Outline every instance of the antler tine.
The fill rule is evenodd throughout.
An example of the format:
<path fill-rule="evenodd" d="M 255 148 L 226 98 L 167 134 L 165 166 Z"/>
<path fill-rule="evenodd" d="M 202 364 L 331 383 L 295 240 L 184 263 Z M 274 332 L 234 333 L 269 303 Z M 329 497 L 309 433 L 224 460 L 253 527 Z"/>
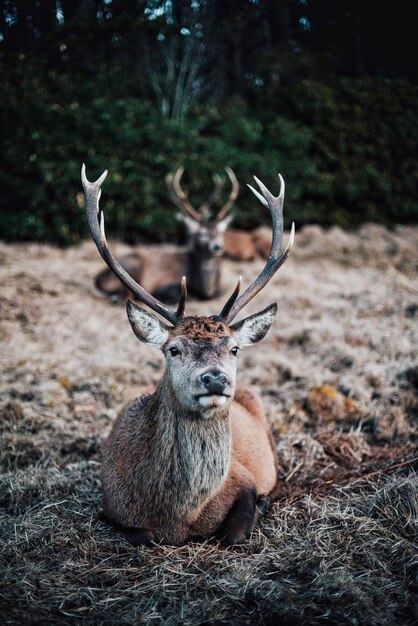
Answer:
<path fill-rule="evenodd" d="M 184 171 L 184 167 L 179 167 L 174 174 L 168 174 L 166 177 L 166 181 L 170 197 L 173 203 L 179 208 L 185 212 L 193 219 L 199 223 L 202 219 L 202 215 L 197 211 L 194 208 L 187 199 L 187 194 L 181 189 L 180 182 L 181 178 Z"/>
<path fill-rule="evenodd" d="M 166 319 L 175 326 L 181 319 L 182 316 L 168 308 L 148 292 L 133 279 L 113 256 L 110 251 L 107 243 L 105 233 L 103 212 L 101 212 L 100 227 L 98 220 L 99 206 L 99 202 L 101 194 L 101 186 L 107 175 L 107 169 L 96 182 L 92 182 L 88 181 L 85 171 L 85 166 L 83 163 L 81 175 L 86 201 L 86 211 L 89 228 L 100 254 L 109 267 L 116 276 L 132 293 L 136 298 Z M 179 310 L 181 305 L 184 313 L 184 306 L 183 289 L 179 304 Z"/>
<path fill-rule="evenodd" d="M 227 319 L 231 309 L 237 298 L 239 294 L 241 286 L 242 279 L 241 276 L 239 276 L 236 287 L 228 300 L 224 306 L 219 316 L 219 319 L 223 320 Z"/>
<path fill-rule="evenodd" d="M 283 234 L 283 210 L 285 186 L 282 176 L 279 174 L 281 186 L 280 192 L 278 197 L 274 197 L 260 180 L 253 176 L 261 191 L 261 194 L 249 185 L 252 190 L 264 205 L 268 207 L 271 213 L 273 235 L 270 253 L 265 266 L 259 275 L 240 297 L 235 299 L 228 311 L 228 303 L 221 312 L 221 316 L 225 323 L 230 324 L 243 307 L 265 286 L 281 266 L 286 261 L 294 242 L 295 227 L 293 222 L 287 246 L 283 253 L 280 256 L 280 250 Z"/>
<path fill-rule="evenodd" d="M 185 307 L 187 296 L 187 289 L 186 276 L 182 276 L 181 285 L 181 293 L 178 305 L 177 312 L 177 316 L 179 320 L 183 318 L 184 317 Z"/>
<path fill-rule="evenodd" d="M 212 178 L 214 182 L 214 188 L 211 194 L 207 200 L 199 207 L 198 212 L 206 219 L 208 212 L 210 208 L 218 198 L 221 191 L 223 187 L 225 182 L 223 178 L 217 174 L 214 174 Z"/>
<path fill-rule="evenodd" d="M 174 173 L 170 172 L 166 174 L 165 179 L 166 185 L 171 201 L 177 205 L 177 197 L 176 199 L 173 193 L 173 191 L 172 184 L 173 186 L 173 174 Z"/>
<path fill-rule="evenodd" d="M 239 190 L 239 183 L 237 178 L 234 172 L 230 167 L 226 167 L 225 170 L 231 182 L 232 188 L 227 202 L 221 209 L 216 218 L 216 222 L 222 221 L 226 216 L 234 204 L 238 196 Z"/>
<path fill-rule="evenodd" d="M 81 175 L 83 187 L 85 194 L 87 219 L 91 234 L 102 257 L 104 257 L 101 240 L 101 235 L 98 221 L 99 203 L 101 192 L 101 186 L 108 174 L 108 170 L 104 171 L 97 181 L 91 182 L 87 180 L 85 164 L 82 164 Z"/>
<path fill-rule="evenodd" d="M 174 173 L 170 172 L 166 175 L 165 179 L 169 196 L 172 202 L 182 210 L 183 206 L 180 200 L 176 194 L 174 190 L 173 180 L 174 178 Z"/>

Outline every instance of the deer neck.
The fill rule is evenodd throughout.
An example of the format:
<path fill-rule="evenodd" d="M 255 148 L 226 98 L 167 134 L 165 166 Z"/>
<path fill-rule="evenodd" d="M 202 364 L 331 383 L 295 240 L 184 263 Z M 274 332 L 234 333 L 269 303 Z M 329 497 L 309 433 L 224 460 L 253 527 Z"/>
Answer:
<path fill-rule="evenodd" d="M 187 265 L 187 270 L 188 284 L 192 293 L 203 299 L 209 299 L 215 297 L 220 294 L 221 272 L 221 257 L 217 256 L 204 256 L 197 250 L 193 248 L 188 250 Z"/>
<path fill-rule="evenodd" d="M 171 519 L 189 514 L 204 504 L 210 495 L 218 489 L 228 473 L 231 454 L 231 432 L 228 409 L 221 411 L 213 417 L 205 417 L 197 412 L 187 411 L 180 406 L 165 375 L 156 390 L 155 399 L 155 425 L 157 430 L 155 434 L 158 447 L 159 467 L 163 469 L 167 482 L 167 491 L 171 494 L 176 493 L 175 503 L 171 497 L 170 512 Z M 164 489 L 164 478 L 159 484 L 159 488 Z M 165 509 L 167 500 L 163 497 Z"/>

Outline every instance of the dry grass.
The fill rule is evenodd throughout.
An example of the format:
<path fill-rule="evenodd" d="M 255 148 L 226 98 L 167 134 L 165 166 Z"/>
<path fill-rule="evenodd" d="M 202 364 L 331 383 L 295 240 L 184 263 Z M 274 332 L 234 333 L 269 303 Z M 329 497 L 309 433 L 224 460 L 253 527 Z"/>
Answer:
<path fill-rule="evenodd" d="M 418 504 L 416 475 L 395 476 L 378 482 L 362 481 L 336 490 L 326 497 L 305 496 L 296 502 L 278 505 L 245 546 L 226 550 L 210 542 L 189 544 L 181 548 L 165 546 L 135 549 L 96 519 L 101 497 L 97 462 L 85 461 L 63 468 L 47 463 L 3 475 L 2 482 L 3 582 L 0 587 L 0 601 L 4 624 L 38 623 L 135 624 L 139 623 L 196 624 L 210 623 L 263 624 L 279 623 L 400 624 L 413 623 L 413 586 L 417 563 L 413 543 L 417 535 Z"/>
<path fill-rule="evenodd" d="M 414 421 L 417 413 L 417 339 L 418 285 L 416 281 L 418 230 L 410 228 L 391 233 L 369 225 L 357 235 L 308 229 L 298 236 L 295 253 L 272 284 L 248 308 L 252 312 L 278 299 L 281 315 L 265 341 L 241 356 L 240 379 L 260 391 L 276 436 L 280 457 L 281 494 L 275 508 L 244 546 L 225 550 L 212 542 L 176 547 L 132 548 L 120 535 L 97 520 L 101 505 L 100 448 L 120 405 L 158 381 L 163 365 L 162 356 L 135 340 L 122 307 L 110 306 L 94 292 L 91 279 L 101 264 L 91 243 L 67 250 L 35 245 L 0 246 L 2 374 L 0 393 L 1 424 L 0 531 L 0 617 L 3 624 L 240 624 L 361 624 L 389 626 L 415 623 L 414 604 L 418 510 Z M 225 263 L 225 284 L 232 285 L 238 272 L 248 282 L 262 265 Z M 221 299 L 209 304 L 190 303 L 189 312 L 217 312 Z"/>

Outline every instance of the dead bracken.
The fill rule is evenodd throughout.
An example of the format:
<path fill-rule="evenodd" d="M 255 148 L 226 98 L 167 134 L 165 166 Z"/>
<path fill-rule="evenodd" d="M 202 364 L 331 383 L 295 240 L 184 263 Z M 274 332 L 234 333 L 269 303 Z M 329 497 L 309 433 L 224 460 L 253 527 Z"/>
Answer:
<path fill-rule="evenodd" d="M 313 419 L 328 421 L 342 421 L 349 422 L 357 419 L 358 420 L 365 415 L 364 409 L 356 402 L 352 399 L 341 394 L 336 389 L 329 385 L 325 385 L 316 386 L 310 389 L 306 401 L 308 410 Z"/>

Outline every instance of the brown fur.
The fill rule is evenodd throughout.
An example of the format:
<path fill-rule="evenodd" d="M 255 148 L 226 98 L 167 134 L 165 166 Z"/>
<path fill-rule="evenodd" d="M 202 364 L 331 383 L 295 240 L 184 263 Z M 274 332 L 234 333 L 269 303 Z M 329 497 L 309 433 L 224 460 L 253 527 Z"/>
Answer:
<path fill-rule="evenodd" d="M 230 328 L 223 323 L 204 316 L 185 317 L 172 331 L 171 336 L 185 335 L 195 341 L 204 341 L 209 342 L 222 335 L 231 336 L 232 334 Z"/>
<path fill-rule="evenodd" d="M 218 296 L 223 291 L 221 283 L 221 256 L 209 254 L 197 244 L 197 233 L 191 233 L 188 249 L 174 248 L 169 251 L 158 250 L 158 263 L 155 262 L 155 255 L 152 250 L 134 251 L 120 257 L 119 261 L 129 274 L 150 293 L 156 294 L 166 302 L 175 302 L 178 298 L 180 278 L 183 274 L 187 276 L 189 293 L 202 300 Z M 269 254 L 271 243 L 271 228 L 261 227 L 252 232 L 233 230 L 227 231 L 223 234 L 215 231 L 215 224 L 201 225 L 208 234 L 208 241 L 213 241 L 217 238 L 223 247 L 225 256 L 237 261 L 251 261 L 260 257 L 266 259 Z M 96 288 L 109 297 L 125 300 L 130 296 L 130 292 L 118 279 L 109 268 L 100 271 L 95 278 Z"/>
<path fill-rule="evenodd" d="M 257 249 L 251 232 L 236 230 L 230 230 L 225 233 L 225 256 L 234 260 L 241 261 L 252 261 L 258 257 Z"/>
<path fill-rule="evenodd" d="M 150 293 L 156 294 L 161 290 L 168 290 L 172 284 L 173 295 L 163 299 L 175 302 L 178 298 L 180 276 L 184 275 L 187 264 L 187 254 L 185 250 L 179 249 L 174 249 L 169 251 L 158 250 L 158 263 L 155 262 L 155 255 L 152 251 L 132 252 L 119 258 L 119 262 L 130 275 Z M 95 279 L 97 289 L 109 297 L 125 300 L 131 295 L 129 290 L 124 286 L 109 268 L 105 268 L 98 273 Z"/>
<path fill-rule="evenodd" d="M 167 252 L 158 251 L 158 262 L 155 261 L 155 253 L 149 250 L 145 251 L 134 251 L 119 258 L 119 262 L 130 275 L 149 292 L 166 302 L 177 302 L 179 294 L 179 286 L 182 275 L 186 275 L 189 293 L 200 299 L 204 300 L 216 297 L 222 293 L 221 271 L 224 231 L 222 227 L 214 223 L 204 222 L 198 226 L 192 225 L 197 229 L 189 232 L 189 239 L 187 248 L 174 248 Z M 99 291 L 112 298 L 127 299 L 130 293 L 122 284 L 110 269 L 106 268 L 98 273 L 95 279 L 95 284 Z"/>
<path fill-rule="evenodd" d="M 210 414 L 186 408 L 178 401 L 175 389 L 167 369 L 155 392 L 137 399 L 121 411 L 103 448 L 102 472 L 105 515 L 119 527 L 125 528 L 128 539 L 134 543 L 148 543 L 152 538 L 179 545 L 194 537 L 209 537 L 220 531 L 224 544 L 240 542 L 250 533 L 258 518 L 256 499 L 274 493 L 277 481 L 277 457 L 268 423 L 260 399 L 249 389 L 237 387 L 231 404 Z M 205 317 L 191 317 L 183 319 L 176 328 L 171 330 L 166 344 L 181 345 L 184 341 L 201 359 L 200 366 L 219 361 L 222 367 L 222 353 L 229 354 L 234 330 L 221 322 Z"/>
<path fill-rule="evenodd" d="M 272 236 L 272 232 L 270 228 L 263 226 L 253 231 L 228 230 L 225 234 L 224 243 L 225 252 L 224 253 L 227 257 L 237 261 L 252 261 L 259 258 L 267 259 L 270 252 Z"/>

